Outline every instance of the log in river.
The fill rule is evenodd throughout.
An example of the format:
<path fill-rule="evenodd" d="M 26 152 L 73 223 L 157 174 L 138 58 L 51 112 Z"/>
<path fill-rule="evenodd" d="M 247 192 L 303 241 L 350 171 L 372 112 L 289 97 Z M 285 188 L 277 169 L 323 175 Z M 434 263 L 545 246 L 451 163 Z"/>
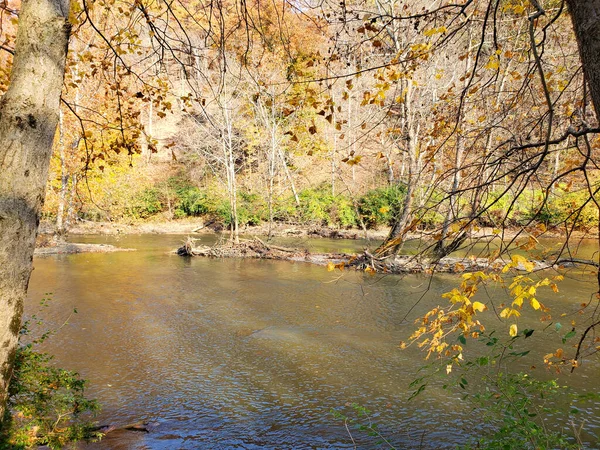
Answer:
<path fill-rule="evenodd" d="M 361 254 L 333 253 L 311 253 L 306 250 L 283 247 L 266 243 L 258 238 L 244 240 L 237 244 L 228 243 L 216 246 L 202 246 L 194 247 L 193 241 L 189 240 L 175 252 L 181 256 L 197 256 L 221 258 L 248 258 L 282 260 L 304 262 L 342 269 L 346 267 L 371 272 L 400 274 L 405 273 L 457 273 L 479 271 L 494 271 L 501 270 L 511 260 L 507 258 L 498 258 L 494 259 L 470 257 L 447 257 L 437 260 L 419 255 L 400 255 L 383 258 L 377 257 L 366 250 Z M 576 263 L 587 264 L 591 262 L 566 260 L 549 262 L 543 261 L 532 261 L 535 271 L 569 265 Z M 521 263 L 516 269 L 525 270 Z"/>

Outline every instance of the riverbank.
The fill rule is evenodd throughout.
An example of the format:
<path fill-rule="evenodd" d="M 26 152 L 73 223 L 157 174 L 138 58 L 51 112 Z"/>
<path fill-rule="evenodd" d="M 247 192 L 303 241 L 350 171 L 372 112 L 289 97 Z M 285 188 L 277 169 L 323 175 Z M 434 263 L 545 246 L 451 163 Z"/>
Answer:
<path fill-rule="evenodd" d="M 186 218 L 169 221 L 135 222 L 128 223 L 80 221 L 70 227 L 68 231 L 69 235 L 78 235 L 101 234 L 105 235 L 136 234 L 206 234 L 220 233 L 228 236 L 229 232 L 220 222 L 210 221 L 205 222 L 198 218 Z M 366 239 L 383 240 L 389 232 L 389 227 L 384 227 L 374 230 L 363 230 L 355 228 L 341 229 L 312 225 L 281 223 L 276 223 L 270 228 L 268 224 L 240 227 L 240 233 L 246 235 L 285 237 L 300 237 L 344 239 Z M 51 235 L 55 233 L 55 226 L 52 222 L 43 221 L 40 225 L 40 234 Z"/>
<path fill-rule="evenodd" d="M 206 222 L 199 218 L 185 218 L 176 220 L 166 221 L 114 222 L 102 222 L 82 221 L 78 222 L 69 228 L 68 235 L 85 235 L 94 234 L 109 235 L 132 234 L 186 234 L 195 235 L 220 233 L 226 236 L 230 233 L 221 223 L 213 221 Z M 240 233 L 249 236 L 300 237 L 340 239 L 349 239 L 384 240 L 389 232 L 389 227 L 382 227 L 366 230 L 355 228 L 347 229 L 305 224 L 275 223 L 270 228 L 268 222 L 255 226 L 240 227 Z M 473 232 L 472 238 L 485 239 L 500 238 L 504 240 L 512 239 L 524 232 L 518 228 L 509 228 L 502 230 L 493 229 L 488 227 L 482 227 Z M 553 229 L 535 234 L 539 237 L 561 238 L 564 234 L 563 230 Z M 40 225 L 40 234 L 51 235 L 55 233 L 54 223 L 47 221 L 43 221 Z M 596 238 L 595 233 L 580 231 L 573 231 L 570 236 L 578 239 L 585 238 Z M 430 233 L 426 231 L 410 233 L 407 238 L 411 239 L 427 237 Z"/>

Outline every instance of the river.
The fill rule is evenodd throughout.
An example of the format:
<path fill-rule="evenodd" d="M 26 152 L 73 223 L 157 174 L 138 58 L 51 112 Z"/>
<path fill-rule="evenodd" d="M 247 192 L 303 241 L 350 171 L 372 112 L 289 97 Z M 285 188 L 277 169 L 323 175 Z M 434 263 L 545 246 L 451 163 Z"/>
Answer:
<path fill-rule="evenodd" d="M 132 235 L 124 236 L 76 236 L 73 241 L 110 244 L 138 249 L 134 252 L 64 255 L 35 258 L 25 314 L 45 317 L 45 329 L 60 328 L 43 348 L 55 355 L 57 365 L 79 371 L 90 382 L 87 394 L 100 400 L 102 407 L 98 422 L 120 426 L 138 422 L 151 423 L 151 432 L 111 432 L 101 443 L 84 446 L 89 449 L 195 449 L 199 448 L 280 449 L 354 448 L 354 438 L 359 448 L 383 448 L 376 439 L 354 430 L 351 439 L 342 421 L 330 412 L 334 410 L 351 415 L 353 402 L 372 411 L 371 419 L 379 425 L 382 435 L 399 449 L 446 449 L 477 435 L 480 419 L 471 413 L 472 406 L 437 385 L 409 402 L 409 386 L 424 358 L 415 347 L 402 352 L 397 345 L 413 331 L 413 319 L 441 301 L 440 295 L 457 284 L 456 276 L 374 276 L 353 272 L 327 272 L 323 267 L 280 261 L 185 258 L 168 253 L 186 238 L 178 235 Z M 589 302 L 594 281 L 572 277 L 560 283 L 560 294 L 546 293 L 546 304 L 576 313 L 581 302 Z M 532 320 L 522 318 L 519 326 L 535 326 L 539 331 L 532 338 L 538 373 L 545 377 L 540 356 L 560 346 L 560 336 Z M 599 392 L 600 360 L 592 356 L 568 382 L 578 392 Z M 600 431 L 600 402 L 587 402 L 574 420 L 585 419 L 584 438 L 593 449 Z M 361 248 L 364 242 L 317 240 L 301 242 L 315 251 L 353 251 Z M 502 329 L 506 328 L 489 313 L 488 322 Z M 202 244 L 214 243 L 214 236 L 203 236 Z M 49 306 L 40 308 L 41 298 L 51 298 Z"/>

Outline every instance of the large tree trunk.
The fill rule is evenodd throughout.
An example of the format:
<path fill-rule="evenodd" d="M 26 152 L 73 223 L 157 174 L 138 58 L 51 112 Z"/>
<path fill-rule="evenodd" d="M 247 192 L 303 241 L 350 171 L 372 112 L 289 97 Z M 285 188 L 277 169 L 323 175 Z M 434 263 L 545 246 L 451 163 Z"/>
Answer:
<path fill-rule="evenodd" d="M 33 254 L 41 207 L 43 202 L 53 142 L 59 115 L 59 106 L 70 27 L 68 20 L 70 0 L 23 0 L 20 13 L 14 60 L 9 89 L 0 101 L 0 352 L 0 419 L 4 416 L 8 383 L 12 373 L 12 365 L 18 340 L 24 301 L 32 267 Z"/>
<path fill-rule="evenodd" d="M 593 104 L 596 112 L 596 116 L 600 115 L 600 0 L 566 0 L 571 14 L 572 21 L 578 44 L 584 71 L 589 87 Z"/>

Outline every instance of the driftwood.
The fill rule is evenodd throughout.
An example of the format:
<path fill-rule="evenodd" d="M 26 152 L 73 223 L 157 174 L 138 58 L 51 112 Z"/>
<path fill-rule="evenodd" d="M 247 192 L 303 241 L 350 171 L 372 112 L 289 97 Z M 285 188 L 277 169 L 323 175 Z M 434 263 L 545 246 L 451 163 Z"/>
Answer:
<path fill-rule="evenodd" d="M 181 256 L 194 256 L 215 257 L 219 258 L 226 257 L 240 257 L 266 259 L 288 259 L 292 256 L 304 255 L 306 251 L 294 248 L 289 248 L 265 243 L 260 238 L 254 238 L 250 240 L 244 240 L 237 244 L 229 243 L 212 247 L 208 246 L 194 246 L 194 240 L 188 239 L 183 246 L 177 249 L 176 253 Z"/>
<path fill-rule="evenodd" d="M 197 232 L 205 228 L 209 227 L 214 224 L 215 224 L 216 220 L 213 219 L 193 229 L 192 232 L 196 233 Z"/>
<path fill-rule="evenodd" d="M 130 431 L 150 433 L 156 426 L 156 424 L 145 422 L 138 422 L 122 426 L 108 425 L 104 425 L 93 427 L 91 431 L 99 432 L 105 435 L 112 432 L 119 431 Z"/>
<path fill-rule="evenodd" d="M 237 244 L 227 244 L 213 247 L 205 246 L 193 247 L 193 240 L 189 240 L 175 252 L 182 256 L 197 256 L 223 258 L 235 257 L 265 259 L 284 260 L 299 262 L 304 262 L 342 269 L 347 267 L 370 272 L 399 274 L 406 273 L 458 273 L 470 271 L 501 270 L 509 261 L 502 259 L 491 260 L 487 258 L 459 257 L 446 257 L 439 259 L 414 256 L 377 257 L 365 249 L 363 253 L 356 255 L 341 253 L 310 253 L 306 250 L 278 246 L 266 243 L 257 237 Z M 557 266 L 550 262 L 534 261 L 534 270 L 542 270 Z M 518 269 L 525 270 L 523 266 Z"/>

